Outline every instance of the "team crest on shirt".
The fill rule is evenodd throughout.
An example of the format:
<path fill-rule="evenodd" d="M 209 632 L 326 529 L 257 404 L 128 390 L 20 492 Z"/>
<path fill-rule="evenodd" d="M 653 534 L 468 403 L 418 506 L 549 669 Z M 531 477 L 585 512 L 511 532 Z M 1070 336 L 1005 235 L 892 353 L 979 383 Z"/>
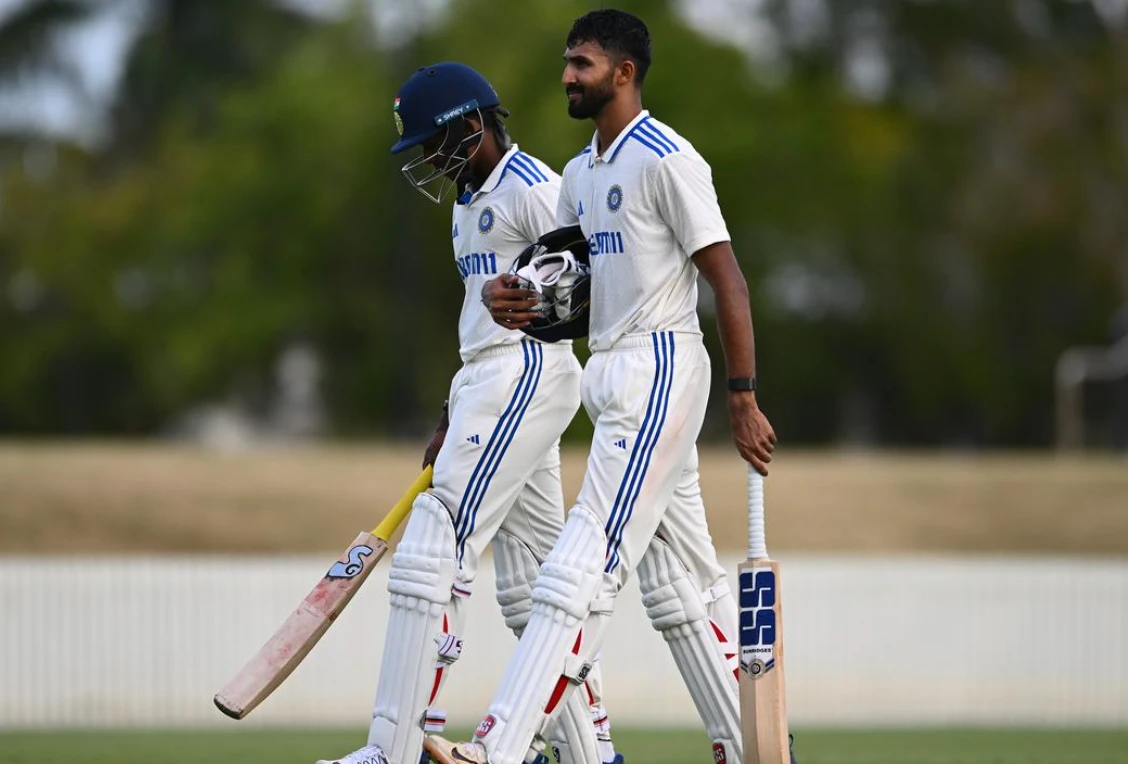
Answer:
<path fill-rule="evenodd" d="M 607 196 L 607 207 L 613 213 L 619 210 L 623 201 L 623 193 L 622 188 L 618 185 L 613 185 L 609 190 Z"/>
<path fill-rule="evenodd" d="M 397 96 L 394 101 L 393 110 L 394 122 L 399 135 L 402 137 L 404 130 L 402 119 L 399 113 L 401 99 Z"/>
<path fill-rule="evenodd" d="M 478 228 L 481 233 L 488 233 L 493 227 L 495 220 L 495 215 L 491 207 L 486 207 L 479 216 L 478 221 Z"/>

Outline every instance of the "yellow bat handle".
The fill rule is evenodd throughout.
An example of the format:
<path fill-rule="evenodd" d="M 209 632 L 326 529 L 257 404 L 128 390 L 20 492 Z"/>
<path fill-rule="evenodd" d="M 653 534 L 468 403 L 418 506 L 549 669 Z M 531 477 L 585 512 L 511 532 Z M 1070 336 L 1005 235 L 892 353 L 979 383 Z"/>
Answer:
<path fill-rule="evenodd" d="M 416 496 L 431 486 L 433 468 L 429 464 L 417 478 L 396 504 L 373 531 L 372 535 L 385 541 L 389 539 L 409 512 Z"/>

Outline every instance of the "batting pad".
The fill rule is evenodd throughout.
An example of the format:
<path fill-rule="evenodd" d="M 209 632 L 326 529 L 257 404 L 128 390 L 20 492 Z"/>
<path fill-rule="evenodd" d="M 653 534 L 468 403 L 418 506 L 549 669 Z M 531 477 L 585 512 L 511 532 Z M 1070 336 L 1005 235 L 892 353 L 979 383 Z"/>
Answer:
<path fill-rule="evenodd" d="M 520 637 L 529 619 L 532 609 L 532 589 L 541 566 L 527 545 L 515 536 L 501 528 L 492 542 L 496 579 L 496 595 L 506 626 Z"/>
<path fill-rule="evenodd" d="M 597 653 L 614 598 L 600 593 L 613 592 L 614 583 L 602 573 L 607 542 L 601 521 L 583 507 L 572 508 L 558 541 L 541 568 L 532 592 L 533 608 L 528 624 L 502 679 L 488 716 L 480 723 L 475 737 L 486 746 L 491 764 L 521 764 L 534 741 L 543 741 L 546 729 L 560 713 L 572 690 L 584 681 L 590 669 L 590 658 Z"/>
<path fill-rule="evenodd" d="M 708 614 L 706 597 L 702 595 L 699 584 L 688 575 L 682 563 L 664 541 L 656 537 L 650 543 L 639 564 L 638 573 L 643 604 L 654 628 L 663 635 L 711 740 L 723 743 L 727 749 L 736 753 L 735 761 L 742 761 L 738 683 L 726 657 L 724 645 L 728 641 Z M 736 609 L 730 593 L 713 601 L 714 606 L 725 605 Z"/>
<path fill-rule="evenodd" d="M 548 729 L 546 735 L 551 738 L 556 760 L 561 764 L 602 764 L 596 732 L 584 692 L 571 692 L 562 703 L 562 709 Z"/>
<path fill-rule="evenodd" d="M 449 607 L 457 568 L 454 530 L 448 510 L 442 502 L 431 494 L 422 493 L 415 500 L 406 529 L 393 557 L 389 578 L 390 608 L 383 656 L 368 744 L 380 746 L 392 762 L 416 762 L 422 749 L 426 710 L 446 668 L 461 652 L 460 624 L 450 622 L 456 609 Z"/>
<path fill-rule="evenodd" d="M 518 538 L 502 529 L 495 537 L 492 543 L 497 584 L 497 597 L 507 626 L 520 638 L 532 612 L 532 592 L 540 567 L 530 548 Z M 584 693 L 573 693 L 549 735 L 553 741 L 556 757 L 560 764 L 601 764 L 596 729 L 591 720 Z"/>

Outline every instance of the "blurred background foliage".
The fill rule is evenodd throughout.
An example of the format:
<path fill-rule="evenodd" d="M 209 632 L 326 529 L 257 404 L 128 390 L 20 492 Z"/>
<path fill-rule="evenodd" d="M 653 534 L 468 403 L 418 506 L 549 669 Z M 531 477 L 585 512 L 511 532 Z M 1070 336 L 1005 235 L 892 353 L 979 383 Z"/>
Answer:
<path fill-rule="evenodd" d="M 458 366 L 456 325 L 463 290 L 449 251 L 449 209 L 430 205 L 406 186 L 388 149 L 395 137 L 390 105 L 400 83 L 417 65 L 461 59 L 487 74 L 513 113 L 508 125 L 521 146 L 559 168 L 588 141 L 592 126 L 567 118 L 559 80 L 565 34 L 591 3 L 465 0 L 411 5 L 393 27 L 359 2 L 328 14 L 270 2 L 169 0 L 145 3 L 113 98 L 87 106 L 99 133 L 86 141 L 19 126 L 0 135 L 0 433 L 26 435 L 148 435 L 166 432 L 184 412 L 206 401 L 225 401 L 262 414 L 275 396 L 277 359 L 296 343 L 315 349 L 322 362 L 321 394 L 333 435 L 424 435 Z M 645 106 L 696 144 L 710 162 L 735 246 L 752 288 L 763 404 L 785 443 L 994 447 L 1045 446 L 1052 440 L 1053 363 L 1068 345 L 1110 343 L 1128 297 L 1128 43 L 1123 3 L 1040 0 L 983 3 L 897 0 L 721 1 L 686 3 L 624 2 L 649 22 L 656 58 L 644 94 Z M 113 2 L 25 2 L 0 17 L 0 86 L 33 78 L 75 79 L 58 47 L 61 33 Z M 727 437 L 720 354 L 706 293 L 702 313 L 717 378 L 705 436 Z M 733 38 L 754 20 L 758 44 Z"/>

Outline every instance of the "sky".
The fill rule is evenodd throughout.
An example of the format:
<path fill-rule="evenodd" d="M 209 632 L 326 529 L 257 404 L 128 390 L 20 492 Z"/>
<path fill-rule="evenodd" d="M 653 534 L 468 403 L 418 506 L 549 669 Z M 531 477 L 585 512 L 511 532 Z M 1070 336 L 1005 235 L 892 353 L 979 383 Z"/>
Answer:
<path fill-rule="evenodd" d="M 64 83 L 50 79 L 34 79 L 0 90 L 0 127 L 29 127 L 55 135 L 71 136 L 84 143 L 96 142 L 105 105 L 111 100 L 122 73 L 126 51 L 145 22 L 147 3 L 143 0 L 115 0 L 89 22 L 63 35 L 59 45 L 63 55 L 80 73 L 87 97 L 76 97 L 76 93 Z M 451 0 L 370 0 L 379 31 L 378 38 L 396 39 L 405 27 L 430 21 L 442 15 Z M 348 5 L 348 0 L 281 0 L 287 4 L 300 8 L 314 15 L 335 15 Z M 10 13 L 28 0 L 0 0 L 0 22 Z"/>
<path fill-rule="evenodd" d="M 11 127 L 32 127 L 54 134 L 77 135 L 96 128 L 97 118 L 91 118 L 112 96 L 121 74 L 125 51 L 141 25 L 144 3 L 140 0 L 121 0 L 88 22 L 63 35 L 59 45 L 65 59 L 73 64 L 80 73 L 89 101 L 79 98 L 66 86 L 58 82 L 34 79 L 18 83 L 0 92 L 0 124 Z M 0 22 L 19 5 L 25 0 L 0 0 Z"/>

